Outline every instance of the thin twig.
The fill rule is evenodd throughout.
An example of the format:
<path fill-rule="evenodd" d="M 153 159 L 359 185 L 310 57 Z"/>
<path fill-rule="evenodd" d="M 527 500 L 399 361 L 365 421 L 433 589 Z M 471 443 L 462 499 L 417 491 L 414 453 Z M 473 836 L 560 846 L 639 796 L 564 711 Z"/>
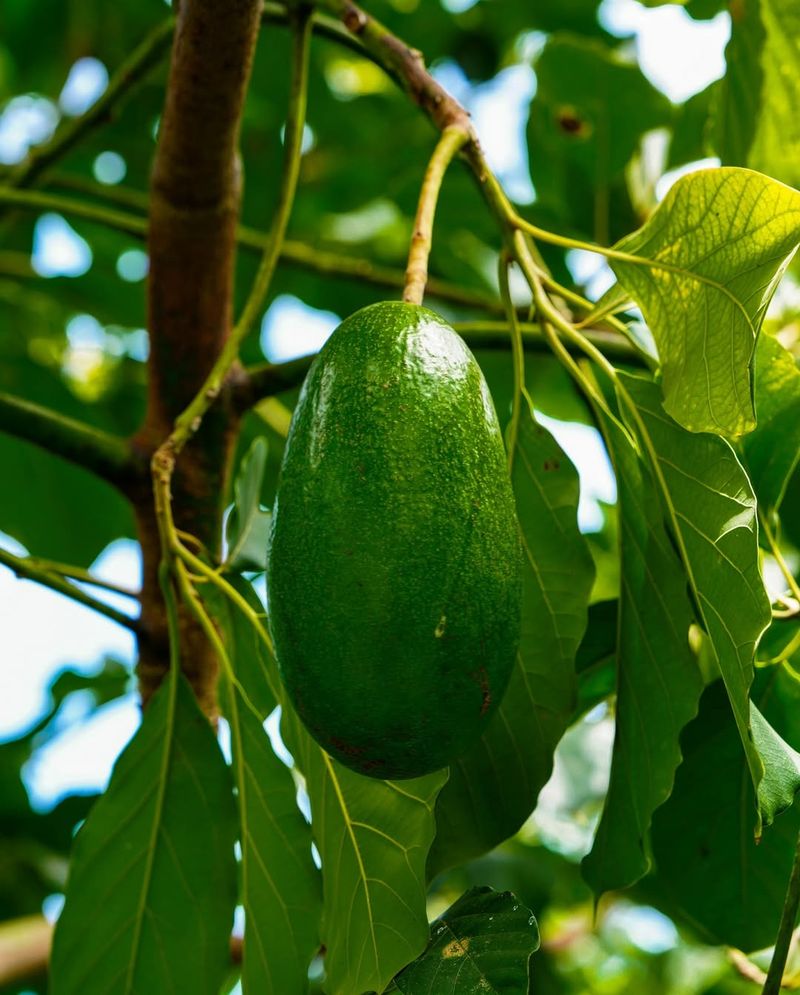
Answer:
<path fill-rule="evenodd" d="M 101 578 L 82 568 L 72 565 L 35 557 L 28 557 L 27 561 L 44 571 L 57 574 L 65 578 L 101 589 L 132 599 L 138 600 L 140 592 L 131 588 L 111 582 Z"/>
<path fill-rule="evenodd" d="M 137 620 L 95 598 L 76 585 L 57 574 L 41 568 L 35 561 L 28 558 L 15 556 L 0 547 L 0 563 L 14 572 L 18 578 L 34 581 L 59 593 L 105 616 L 111 620 L 135 632 L 139 629 Z"/>
<path fill-rule="evenodd" d="M 139 458 L 129 442 L 51 410 L 0 392 L 0 431 L 33 443 L 51 453 L 68 460 L 121 488 L 132 480 L 146 475 L 146 461 Z"/>
<path fill-rule="evenodd" d="M 61 175 L 51 183 L 52 187 L 78 192 L 117 205 L 114 209 L 56 193 L 35 191 L 15 191 L 0 187 L 0 201 L 28 211 L 50 211 L 98 224 L 142 240 L 147 236 L 147 218 L 131 211 L 145 211 L 149 202 L 145 194 L 125 188 L 108 188 L 78 178 Z M 404 288 L 405 274 L 401 269 L 374 263 L 367 259 L 318 248 L 296 239 L 285 239 L 280 248 L 279 259 L 281 263 L 324 275 L 400 290 Z M 502 304 L 488 293 L 466 289 L 438 277 L 430 277 L 427 288 L 429 295 L 461 307 L 502 314 Z M 263 233 L 245 225 L 236 228 L 237 244 L 247 252 L 263 254 L 272 244 L 272 233 Z M 23 275 L 18 265 L 10 275 Z"/>
<path fill-rule="evenodd" d="M 32 185 L 46 169 L 62 158 L 93 129 L 110 120 L 113 113 L 118 110 L 124 100 L 149 74 L 164 58 L 169 47 L 174 27 L 174 18 L 168 17 L 148 34 L 113 75 L 105 91 L 91 107 L 80 116 L 62 123 L 50 141 L 33 149 L 24 161 L 13 169 L 5 181 L 8 186 L 21 188 Z"/>
<path fill-rule="evenodd" d="M 779 995 L 790 946 L 800 907 L 800 836 L 798 836 L 794 858 L 771 962 L 764 985 L 762 995 Z"/>

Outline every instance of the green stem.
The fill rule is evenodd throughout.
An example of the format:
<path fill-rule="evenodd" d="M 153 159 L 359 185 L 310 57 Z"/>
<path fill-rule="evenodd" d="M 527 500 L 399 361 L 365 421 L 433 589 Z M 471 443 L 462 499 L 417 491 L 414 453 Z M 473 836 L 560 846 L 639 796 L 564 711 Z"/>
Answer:
<path fill-rule="evenodd" d="M 270 285 L 280 254 L 293 204 L 299 176 L 307 105 L 309 53 L 312 21 L 310 8 L 301 7 L 295 14 L 293 55 L 289 107 L 284 136 L 284 162 L 278 204 L 266 247 L 248 299 L 220 358 L 224 366 L 223 375 L 237 354 L 239 346 L 259 314 Z"/>
<path fill-rule="evenodd" d="M 428 260 L 432 244 L 433 223 L 439 194 L 444 175 L 450 163 L 469 138 L 469 132 L 461 125 L 449 125 L 443 131 L 427 167 L 420 192 L 405 277 L 403 300 L 421 306 L 428 277 Z"/>
<path fill-rule="evenodd" d="M 511 335 L 513 366 L 513 382 L 512 411 L 507 434 L 507 458 L 509 475 L 512 471 L 518 437 L 524 387 L 524 349 L 516 311 L 512 303 L 509 282 L 509 270 L 511 262 L 508 256 L 501 255 L 498 272 L 501 295 L 506 308 Z"/>
<path fill-rule="evenodd" d="M 617 421 L 603 397 L 583 372 L 560 338 L 558 332 L 583 351 L 585 344 L 584 337 L 560 314 L 544 291 L 537 268 L 521 233 L 517 232 L 514 237 L 515 255 L 531 289 L 535 306 L 542 320 L 542 327 L 553 351 L 571 375 L 581 390 L 612 420 Z M 600 353 L 603 361 L 603 368 L 610 371 L 615 380 L 615 370 Z"/>
<path fill-rule="evenodd" d="M 0 203 L 12 204 L 19 209 L 34 211 L 51 211 L 102 225 L 140 239 L 147 236 L 147 219 L 128 210 L 147 210 L 147 196 L 135 190 L 107 188 L 78 178 L 59 176 L 52 185 L 105 200 L 127 210 L 116 210 L 50 192 L 30 191 L 16 191 L 0 186 Z M 281 245 L 279 256 L 281 262 L 314 272 L 400 290 L 405 286 L 405 276 L 402 270 L 376 264 L 369 260 L 315 248 L 300 241 L 286 239 Z M 457 305 L 502 314 L 502 305 L 489 295 L 464 289 L 439 278 L 429 278 L 427 289 L 430 295 Z M 248 252 L 264 253 L 272 244 L 272 234 L 260 232 L 247 226 L 238 226 L 237 243 Z"/>
<path fill-rule="evenodd" d="M 60 195 L 33 190 L 19 190 L 5 186 L 0 186 L 0 204 L 33 211 L 48 211 L 67 215 L 99 224 L 112 229 L 140 238 L 146 237 L 148 224 L 146 218 L 115 210 Z"/>
<path fill-rule="evenodd" d="M 796 601 L 800 602 L 800 587 L 783 555 L 776 537 L 770 525 L 767 515 L 759 508 L 758 516 L 760 524 L 768 543 L 772 555 L 776 561 L 787 583 L 788 588 L 792 596 Z"/>
<path fill-rule="evenodd" d="M 35 404 L 0 392 L 0 431 L 35 444 L 53 454 L 68 460 L 123 489 L 133 479 L 142 476 L 146 471 L 146 463 L 138 459 L 127 441 Z"/>
<path fill-rule="evenodd" d="M 798 837 L 796 848 L 773 954 L 765 983 L 761 995 L 779 995 L 792 937 L 800 907 L 800 835 Z"/>
<path fill-rule="evenodd" d="M 17 577 L 34 581 L 59 593 L 105 616 L 115 622 L 135 632 L 138 628 L 137 620 L 91 596 L 82 589 L 57 574 L 44 569 L 34 560 L 24 557 L 17 557 L 0 547 L 0 563 L 14 572 Z"/>
<path fill-rule="evenodd" d="M 50 141 L 32 150 L 28 157 L 12 170 L 6 181 L 10 187 L 27 187 L 34 183 L 42 173 L 65 155 L 92 130 L 110 120 L 112 114 L 122 103 L 124 99 L 163 59 L 169 47 L 174 27 L 174 18 L 168 17 L 145 37 L 113 75 L 107 88 L 97 101 L 81 116 L 62 123 Z"/>
<path fill-rule="evenodd" d="M 56 574 L 64 578 L 111 592 L 129 598 L 138 600 L 139 592 L 133 589 L 100 578 L 89 571 L 79 567 L 36 557 L 27 557 L 26 562 L 45 572 Z"/>

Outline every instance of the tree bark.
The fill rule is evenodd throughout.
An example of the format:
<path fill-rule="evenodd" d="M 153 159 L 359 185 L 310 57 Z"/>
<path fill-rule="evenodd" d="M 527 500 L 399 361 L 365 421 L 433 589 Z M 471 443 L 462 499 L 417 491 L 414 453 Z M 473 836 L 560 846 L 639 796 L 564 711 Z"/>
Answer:
<path fill-rule="evenodd" d="M 241 114 L 260 22 L 259 0 L 182 0 L 178 13 L 165 106 L 161 121 L 151 187 L 148 245 L 149 250 L 148 323 L 150 339 L 148 408 L 144 425 L 134 443 L 148 455 L 169 435 L 174 421 L 200 389 L 231 330 L 234 263 L 241 180 L 237 149 Z M 198 538 L 213 554 L 219 551 L 223 507 L 237 425 L 235 409 L 221 401 L 209 413 L 198 434 L 181 455 L 173 480 L 173 510 L 176 526 Z M 161 554 L 151 492 L 144 488 L 134 497 L 143 559 L 142 615 L 138 673 L 143 705 L 147 703 L 167 671 L 169 658 L 166 619 L 157 574 Z M 189 615 L 181 610 L 181 662 L 202 708 L 213 719 L 216 715 L 217 664 L 212 650 Z"/>

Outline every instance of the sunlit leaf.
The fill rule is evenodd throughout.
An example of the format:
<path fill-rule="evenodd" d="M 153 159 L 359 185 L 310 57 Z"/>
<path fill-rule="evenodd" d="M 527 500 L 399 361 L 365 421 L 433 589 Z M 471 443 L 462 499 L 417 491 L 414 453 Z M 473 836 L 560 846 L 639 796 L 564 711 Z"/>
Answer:
<path fill-rule="evenodd" d="M 76 840 L 65 906 L 56 928 L 51 965 L 51 990 L 54 995 L 127 995 L 147 991 L 217 995 L 229 965 L 229 940 L 236 894 L 236 868 L 233 851 L 236 821 L 230 776 L 210 727 L 183 676 L 166 681 L 151 701 L 138 732 L 117 761 L 109 788 L 95 806 Z"/>
<path fill-rule="evenodd" d="M 730 42 L 725 52 L 728 70 L 718 92 L 715 119 L 714 139 L 723 163 L 751 166 L 795 187 L 800 185 L 800 125 L 796 111 L 800 97 L 800 50 L 797 40 L 800 35 L 800 12 L 793 0 L 745 0 L 736 7 Z"/>
<path fill-rule="evenodd" d="M 655 339 L 661 362 L 665 410 L 689 431 L 737 436 L 755 427 L 752 370 L 756 338 L 764 313 L 791 255 L 800 240 L 800 193 L 759 174 L 744 169 L 722 168 L 696 172 L 679 180 L 643 227 L 618 243 L 615 250 L 623 255 L 609 260 L 619 280 L 638 302 Z"/>
<path fill-rule="evenodd" d="M 621 559 L 621 591 L 618 620 L 616 728 L 608 793 L 591 853 L 583 861 L 583 875 L 597 894 L 631 885 L 649 870 L 649 828 L 654 810 L 670 795 L 675 770 L 680 762 L 679 736 L 686 723 L 695 715 L 703 683 L 689 644 L 689 628 L 693 618 L 682 565 L 665 531 L 656 490 L 650 474 L 621 429 L 604 417 L 602 425 L 617 476 Z"/>
<path fill-rule="evenodd" d="M 578 481 L 575 469 L 549 432 L 536 421 L 532 411 L 525 409 L 522 416 L 512 475 L 523 546 L 523 599 L 521 641 L 517 662 L 506 694 L 478 744 L 451 766 L 450 779 L 437 802 L 437 834 L 429 861 L 430 873 L 484 852 L 514 833 L 529 815 L 552 770 L 552 754 L 569 722 L 575 703 L 574 657 L 586 626 L 587 603 L 594 576 L 593 562 L 577 526 Z"/>
<path fill-rule="evenodd" d="M 493 995 L 529 995 L 529 959 L 539 945 L 539 935 L 534 915 L 510 892 L 497 893 L 488 887 L 470 889 L 433 923 L 431 939 L 423 954 L 400 973 L 387 990 L 386 995 Z"/>

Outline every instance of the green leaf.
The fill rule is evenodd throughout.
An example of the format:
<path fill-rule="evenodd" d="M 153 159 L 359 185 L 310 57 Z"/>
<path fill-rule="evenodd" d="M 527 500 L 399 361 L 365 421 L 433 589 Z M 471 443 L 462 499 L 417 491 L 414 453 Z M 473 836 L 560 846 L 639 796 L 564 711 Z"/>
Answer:
<path fill-rule="evenodd" d="M 657 873 L 652 885 L 656 893 L 649 896 L 673 915 L 677 914 L 688 920 L 705 939 L 750 951 L 773 944 L 800 827 L 800 812 L 793 806 L 757 844 L 752 832 L 753 793 L 736 726 L 720 681 L 704 691 L 698 716 L 687 728 L 681 742 L 684 760 L 678 771 L 672 796 L 655 814 L 652 836 Z M 795 741 L 800 740 L 800 683 L 783 667 L 771 667 L 759 672 L 753 692 L 767 719 Z"/>
<path fill-rule="evenodd" d="M 710 146 L 711 114 L 718 87 L 724 84 L 724 78 L 712 83 L 703 90 L 693 95 L 676 110 L 675 120 L 669 146 L 666 169 L 671 170 L 688 163 L 695 162 L 712 154 Z"/>
<path fill-rule="evenodd" d="M 386 995 L 454 995 L 529 995 L 529 959 L 539 945 L 539 936 L 534 915 L 509 892 L 498 893 L 487 887 L 476 887 L 469 890 L 432 924 L 432 937 L 423 954 L 400 973 L 387 990 Z"/>
<path fill-rule="evenodd" d="M 743 0 L 738 9 L 738 16 L 733 18 L 730 40 L 725 51 L 727 69 L 723 78 L 719 81 L 713 108 L 711 136 L 714 146 L 724 165 L 748 166 L 748 154 L 754 138 L 761 106 L 764 76 L 761 58 L 766 35 L 760 12 L 762 0 Z"/>
<path fill-rule="evenodd" d="M 242 984 L 245 995 L 301 995 L 308 990 L 308 966 L 319 945 L 319 923 L 322 909 L 320 877 L 311 857 L 311 829 L 302 816 L 296 802 L 296 787 L 290 770 L 275 755 L 257 713 L 239 688 L 229 688 L 227 714 L 230 721 L 234 771 L 238 790 L 242 854 L 242 902 L 245 914 Z"/>
<path fill-rule="evenodd" d="M 753 167 L 793 186 L 800 186 L 800 122 L 796 113 L 800 95 L 800 12 L 793 0 L 745 0 L 737 8 L 737 16 L 733 17 L 731 38 L 726 51 L 728 69 L 719 91 L 716 109 L 715 142 L 723 162 Z"/>
<path fill-rule="evenodd" d="M 308 966 L 319 945 L 319 923 L 322 909 L 320 877 L 311 856 L 311 828 L 302 816 L 296 801 L 297 790 L 292 772 L 274 753 L 262 721 L 277 705 L 269 682 L 276 679 L 275 664 L 248 618 L 209 584 L 203 592 L 222 631 L 225 646 L 235 674 L 235 686 L 225 681 L 224 710 L 230 726 L 234 776 L 237 784 L 241 848 L 241 900 L 245 914 L 242 980 L 244 993 L 300 995 L 308 990 Z M 264 612 L 251 584 L 237 576 L 228 580 L 258 616 Z"/>
<path fill-rule="evenodd" d="M 531 106 L 528 134 L 529 158 L 539 209 L 549 211 L 561 223 L 606 245 L 636 223 L 624 177 L 624 169 L 633 156 L 644 133 L 669 124 L 673 112 L 668 99 L 647 80 L 638 67 L 599 41 L 558 33 L 549 39 L 535 64 L 537 90 Z"/>
<path fill-rule="evenodd" d="M 760 576 L 755 498 L 745 473 L 728 442 L 715 435 L 688 433 L 662 412 L 656 384 L 621 373 L 620 382 L 635 404 L 634 421 L 653 463 L 667 518 L 676 540 L 702 624 L 708 635 L 734 711 L 753 780 L 759 795 L 757 833 L 762 819 L 768 825 L 774 814 L 770 806 L 773 778 L 780 780 L 780 771 L 759 754 L 750 724 L 749 691 L 754 672 L 753 661 L 756 644 L 771 619 L 770 605 Z"/>
<path fill-rule="evenodd" d="M 264 571 L 266 567 L 267 546 L 271 517 L 269 512 L 261 508 L 260 499 L 268 452 L 267 440 L 261 437 L 255 439 L 242 460 L 234 486 L 234 504 L 227 525 L 227 535 L 228 551 L 225 562 L 226 568 L 234 572 L 251 571 Z"/>
<path fill-rule="evenodd" d="M 703 683 L 689 644 L 689 628 L 693 620 L 683 567 L 665 531 L 653 480 L 623 431 L 605 417 L 602 426 L 617 476 L 621 565 L 621 590 L 618 621 L 616 728 L 608 793 L 592 850 L 582 863 L 584 878 L 597 894 L 631 885 L 649 871 L 649 830 L 653 813 L 668 797 L 680 759 L 679 735 L 689 720 L 696 714 Z"/>
<path fill-rule="evenodd" d="M 425 861 L 435 833 L 434 803 L 447 777 L 447 770 L 415 779 L 396 782 L 370 779 L 341 766 L 316 745 L 288 704 L 284 704 L 284 729 L 288 744 L 305 776 L 312 813 L 312 829 L 323 867 L 323 920 L 320 939 L 325 947 L 326 992 L 330 995 L 351 995 L 356 992 L 382 991 L 396 973 L 420 953 L 429 936 L 426 912 Z"/>
<path fill-rule="evenodd" d="M 571 719 L 575 701 L 574 658 L 586 626 L 588 598 L 595 574 L 592 559 L 577 526 L 578 478 L 572 464 L 547 430 L 537 423 L 530 408 L 522 413 L 512 475 L 523 544 L 523 594 L 521 638 L 517 664 L 503 700 L 478 744 L 450 767 L 450 778 L 437 803 L 437 834 L 429 861 L 429 875 L 486 851 L 516 832 L 531 812 L 540 791 L 551 775 L 553 752 Z"/>
<path fill-rule="evenodd" d="M 578 699 L 574 715 L 576 719 L 613 693 L 616 685 L 616 653 L 618 633 L 618 619 L 619 603 L 616 598 L 593 603 L 589 606 L 586 632 L 576 654 L 575 665 L 578 681 Z"/>
<path fill-rule="evenodd" d="M 758 422 L 756 429 L 742 440 L 743 461 L 763 512 L 769 513 L 777 510 L 781 504 L 787 484 L 800 459 L 800 371 L 794 358 L 772 335 L 761 334 L 756 356 L 755 393 Z"/>
<path fill-rule="evenodd" d="M 51 973 L 52 995 L 123 995 L 136 992 L 218 994 L 229 965 L 229 942 L 236 896 L 236 865 L 233 851 L 236 823 L 230 776 L 207 719 L 203 716 L 185 679 L 181 675 L 165 682 L 151 701 L 139 731 L 117 761 L 108 790 L 96 804 L 76 840 L 65 905 L 55 933 Z"/>
<path fill-rule="evenodd" d="M 700 171 L 679 179 L 643 227 L 617 244 L 615 251 L 624 255 L 609 261 L 620 282 L 638 302 L 655 339 L 661 362 L 665 410 L 689 431 L 735 436 L 751 430 L 755 425 L 751 372 L 757 334 L 767 307 L 791 255 L 800 240 L 800 194 L 767 177 L 744 169 L 725 168 Z"/>
<path fill-rule="evenodd" d="M 32 445 L 0 434 L 0 465 L 3 469 L 3 485 L 0 491 L 0 528 L 23 544 L 32 555 L 88 567 L 107 545 L 121 536 L 135 536 L 133 517 L 125 499 L 112 487 L 81 468 L 72 465 Z"/>

